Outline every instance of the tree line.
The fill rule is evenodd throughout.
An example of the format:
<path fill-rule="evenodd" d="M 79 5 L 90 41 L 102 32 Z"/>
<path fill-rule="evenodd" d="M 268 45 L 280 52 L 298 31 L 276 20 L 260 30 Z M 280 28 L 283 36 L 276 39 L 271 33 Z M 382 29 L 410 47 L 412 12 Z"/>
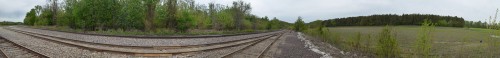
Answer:
<path fill-rule="evenodd" d="M 263 30 L 287 28 L 288 27 L 283 27 L 291 24 L 274 18 L 271 21 L 267 16 L 263 17 L 260 17 L 250 13 L 251 9 L 250 3 L 242 1 L 234 1 L 231 6 L 212 3 L 207 4 L 209 5 L 196 4 L 194 0 L 49 0 L 50 2 L 42 6 L 36 6 L 27 13 L 24 22 L 25 25 L 36 26 L 49 26 L 66 27 L 74 29 L 81 29 L 89 31 L 118 29 L 133 30 L 154 31 L 160 29 L 174 30 L 177 32 L 184 32 L 195 29 L 216 30 Z"/>
<path fill-rule="evenodd" d="M 16 22 L 6 21 L 2 21 L 1 23 L 0 21 L 0 26 L 3 25 L 20 25 L 24 23 L 20 22 Z"/>
<path fill-rule="evenodd" d="M 485 21 L 465 21 L 465 23 L 464 27 L 469 28 L 481 28 L 490 29 L 494 29 L 499 30 L 500 28 L 500 23 L 497 22 L 498 13 L 500 10 L 498 9 L 497 9 L 494 16 L 490 16 L 487 20 L 486 18 Z"/>
<path fill-rule="evenodd" d="M 421 25 L 422 22 L 427 19 L 432 23 L 436 24 L 436 26 L 455 27 L 463 27 L 465 23 L 464 19 L 460 17 L 454 16 L 443 16 L 428 14 L 405 14 L 401 15 L 393 14 L 375 14 L 377 15 L 364 16 L 350 17 L 342 18 L 338 18 L 321 21 L 328 27 L 339 26 L 375 26 L 394 25 Z"/>
<path fill-rule="evenodd" d="M 465 23 L 464 27 L 473 28 L 487 28 L 487 24 L 488 25 L 486 22 L 476 21 L 465 21 Z"/>

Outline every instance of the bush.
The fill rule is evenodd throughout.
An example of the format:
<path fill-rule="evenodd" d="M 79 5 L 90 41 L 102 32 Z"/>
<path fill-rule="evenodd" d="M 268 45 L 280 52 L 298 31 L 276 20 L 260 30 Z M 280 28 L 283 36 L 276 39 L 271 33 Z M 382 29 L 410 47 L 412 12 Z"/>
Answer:
<path fill-rule="evenodd" d="M 183 17 L 181 17 L 177 20 L 176 20 L 178 24 L 177 25 L 179 26 L 176 26 L 176 32 L 185 32 L 190 29 L 193 24 L 194 26 L 193 20 L 193 16 L 192 18 L 191 14 L 188 13 L 190 12 L 184 11 L 183 10 L 182 16 Z"/>
<path fill-rule="evenodd" d="M 399 51 L 398 44 L 396 40 L 391 34 L 390 27 L 386 26 L 379 35 L 377 47 L 377 56 L 380 58 L 398 58 L 399 56 Z"/>
<path fill-rule="evenodd" d="M 434 26 L 430 21 L 426 20 L 422 23 L 420 30 L 418 34 L 418 37 L 414 45 L 415 45 L 414 49 L 415 55 L 414 55 L 415 57 L 424 58 L 429 58 L 430 55 L 429 55 L 431 51 L 432 44 L 431 35 L 432 30 L 433 32 Z"/>
<path fill-rule="evenodd" d="M 440 20 L 437 22 L 439 26 L 443 26 L 448 27 L 452 24 L 449 23 L 452 23 L 445 20 Z M 424 23 L 427 21 L 427 23 L 431 23 L 429 22 L 428 21 L 428 20 L 424 20 Z M 424 25 L 423 23 L 422 25 Z"/>

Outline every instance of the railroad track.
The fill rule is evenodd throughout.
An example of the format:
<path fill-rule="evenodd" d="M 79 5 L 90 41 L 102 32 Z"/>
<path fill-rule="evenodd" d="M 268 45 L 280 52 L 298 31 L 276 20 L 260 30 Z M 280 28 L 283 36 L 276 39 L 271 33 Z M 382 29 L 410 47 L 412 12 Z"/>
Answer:
<path fill-rule="evenodd" d="M 258 32 L 244 33 L 230 34 L 214 35 L 205 35 L 189 36 L 135 36 L 119 35 L 115 35 L 101 34 L 85 33 L 79 32 L 75 32 L 65 31 L 57 30 L 42 28 L 36 28 L 24 26 L 20 26 L 20 27 L 25 28 L 30 28 L 35 29 L 46 30 L 55 31 L 69 33 L 79 34 L 86 35 L 101 36 L 117 37 L 121 37 L 136 38 L 154 39 L 164 39 L 177 38 L 175 39 L 184 38 L 203 38 L 218 37 L 234 36 L 244 35 L 255 34 L 266 33 L 271 32 L 278 31 L 280 30 L 274 30 L 262 32 Z"/>
<path fill-rule="evenodd" d="M 8 58 L 6 54 L 4 54 L 4 53 L 1 49 L 0 52 L 0 58 Z M 0 40 L 0 41 L 4 41 L 2 40 Z"/>
<path fill-rule="evenodd" d="M 199 46 L 175 47 L 177 48 L 159 47 L 136 47 L 124 46 L 114 45 L 110 45 L 95 43 L 79 41 L 71 40 L 67 40 L 63 38 L 59 38 L 46 35 L 33 33 L 17 30 L 16 30 L 5 28 L 5 29 L 9 30 L 23 34 L 31 36 L 50 41 L 55 42 L 66 44 L 74 46 L 86 48 L 91 50 L 106 51 L 123 53 L 141 55 L 139 56 L 148 55 L 171 55 L 185 53 L 193 52 L 197 52 L 211 50 L 226 48 L 251 43 L 255 44 L 256 41 L 262 41 L 266 40 L 271 37 L 281 36 L 281 35 L 286 32 L 281 32 L 274 34 L 258 37 L 253 39 L 237 40 L 239 41 L 223 42 L 214 44 L 210 44 Z"/>
<path fill-rule="evenodd" d="M 178 47 L 176 48 L 183 47 L 189 47 L 204 46 L 219 44 L 234 42 L 246 40 L 251 39 L 251 38 L 250 38 L 238 40 L 223 42 L 212 43 L 208 44 L 193 45 L 189 45 L 173 46 L 136 46 L 124 45 L 120 45 L 106 44 L 100 43 L 90 42 L 77 40 L 71 39 L 60 37 L 48 35 L 37 33 L 30 32 L 26 31 L 18 30 L 9 28 L 5 28 L 5 29 L 20 33 L 29 35 L 42 36 L 55 38 L 62 39 L 68 41 L 74 41 L 86 43 L 90 43 L 98 45 L 105 45 L 112 46 L 125 47 L 129 47 L 144 48 L 150 48 L 165 47 Z M 254 38 L 262 37 L 266 36 L 274 35 L 276 34 L 270 34 L 268 35 L 259 36 L 255 37 L 251 37 Z"/>
<path fill-rule="evenodd" d="M 17 44 L 6 39 L 2 37 L 0 37 L 0 52 L 2 53 L 0 53 L 3 58 L 50 58 L 44 55 L 27 48 L 23 46 Z"/>
<path fill-rule="evenodd" d="M 275 35 L 276 34 L 264 36 L 251 39 L 239 40 L 238 41 L 224 42 L 212 44 L 208 44 L 195 46 L 179 46 L 167 47 L 163 46 L 159 47 L 139 47 L 129 46 L 111 45 L 103 44 L 87 42 L 71 40 L 66 40 L 62 38 L 58 38 L 45 35 L 38 34 L 16 30 L 10 30 L 12 31 L 27 35 L 28 35 L 51 41 L 63 43 L 72 45 L 77 46 L 94 49 L 99 50 L 113 51 L 117 52 L 128 53 L 142 54 L 155 53 L 179 53 L 190 52 L 208 50 L 212 49 L 228 47 L 241 44 L 247 43 L 261 39 Z"/>
<path fill-rule="evenodd" d="M 275 34 L 283 31 L 278 31 L 265 33 L 259 34 L 244 35 L 238 36 L 216 37 L 198 38 L 187 39 L 185 38 L 181 38 L 157 39 L 150 39 L 138 38 L 118 37 L 99 36 L 87 35 L 77 34 L 60 32 L 52 31 L 42 30 L 27 28 L 21 28 L 12 27 L 8 28 L 4 28 L 6 29 L 20 31 L 27 32 L 40 35 L 49 36 L 57 38 L 60 38 L 75 41 L 82 41 L 92 43 L 96 43 L 106 45 L 119 45 L 123 46 L 140 47 L 157 47 L 162 46 L 166 47 L 185 46 L 203 46 L 206 44 L 214 44 L 227 42 L 236 41 L 253 38 L 258 37 L 262 37 L 262 36 Z"/>
<path fill-rule="evenodd" d="M 229 53 L 225 55 L 221 55 L 223 56 L 219 58 L 263 58 L 264 56 L 263 54 L 267 52 L 272 45 L 275 45 L 275 42 L 281 38 L 282 36 L 283 35 L 287 33 L 285 32 L 283 33 L 279 34 L 281 35 L 276 35 L 275 37 L 267 38 L 269 39 L 264 39 L 262 40 L 245 47 L 245 48 L 240 49 L 236 51 Z"/>

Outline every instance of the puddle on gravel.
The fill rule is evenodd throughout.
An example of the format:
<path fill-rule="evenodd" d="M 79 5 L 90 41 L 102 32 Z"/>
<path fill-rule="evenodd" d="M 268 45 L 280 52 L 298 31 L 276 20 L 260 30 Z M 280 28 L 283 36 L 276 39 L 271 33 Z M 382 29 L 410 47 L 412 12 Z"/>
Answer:
<path fill-rule="evenodd" d="M 323 56 L 319 58 L 331 58 L 333 57 L 329 55 L 331 54 L 321 51 L 317 48 L 320 48 L 318 47 L 313 44 L 312 43 L 310 40 L 305 39 L 305 38 L 301 32 L 298 32 L 298 36 L 297 34 L 298 38 L 299 40 L 300 38 L 300 40 L 305 42 L 305 47 L 307 47 L 312 51 L 319 54 L 323 55 Z"/>

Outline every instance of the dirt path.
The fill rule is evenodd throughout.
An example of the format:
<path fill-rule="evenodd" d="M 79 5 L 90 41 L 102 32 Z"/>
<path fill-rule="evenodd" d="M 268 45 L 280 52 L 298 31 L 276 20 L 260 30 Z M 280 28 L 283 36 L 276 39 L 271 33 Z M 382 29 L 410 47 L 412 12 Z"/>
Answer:
<path fill-rule="evenodd" d="M 309 46 L 308 48 L 305 42 L 300 39 L 299 40 L 298 34 L 294 32 L 295 33 L 290 33 L 286 35 L 282 36 L 285 38 L 283 40 L 279 40 L 278 44 L 279 43 L 277 51 L 276 50 L 277 54 L 273 56 L 276 58 L 318 58 L 322 57 L 322 54 L 319 54 L 309 49 Z"/>

